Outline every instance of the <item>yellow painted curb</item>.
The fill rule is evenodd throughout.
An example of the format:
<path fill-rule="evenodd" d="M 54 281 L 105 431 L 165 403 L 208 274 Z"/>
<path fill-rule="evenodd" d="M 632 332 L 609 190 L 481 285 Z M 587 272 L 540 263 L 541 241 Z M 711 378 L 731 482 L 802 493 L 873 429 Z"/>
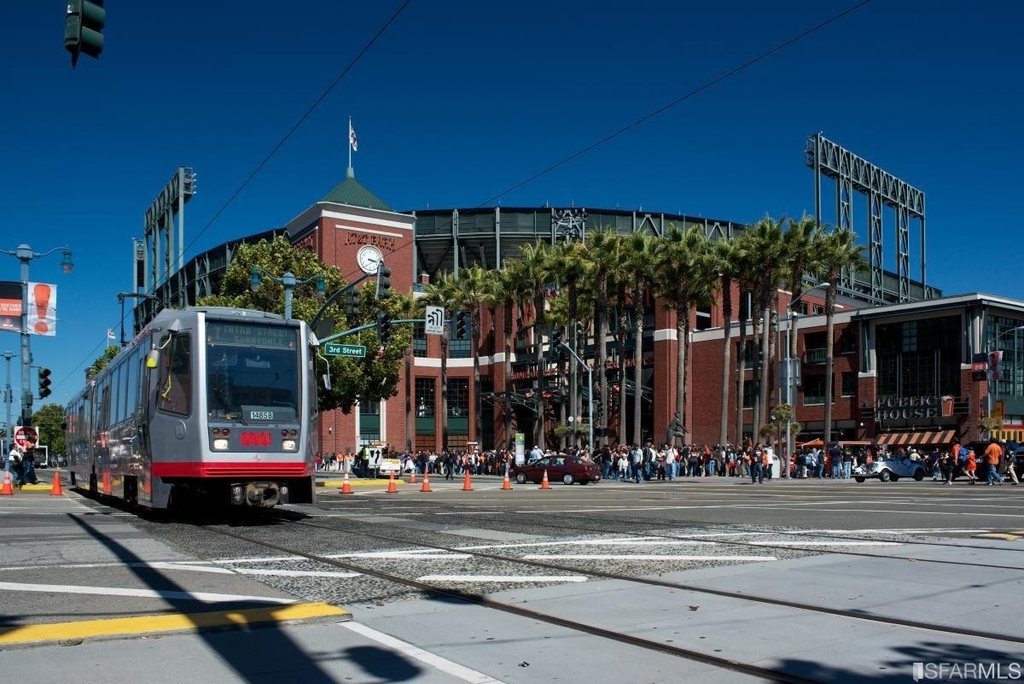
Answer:
<path fill-rule="evenodd" d="M 388 486 L 389 480 L 385 478 L 368 480 L 364 479 L 350 479 L 349 483 L 352 488 L 361 488 L 372 487 L 370 488 L 383 487 L 385 490 Z M 340 488 L 345 484 L 343 480 L 331 480 L 318 483 L 318 487 L 325 487 Z M 397 485 L 408 484 L 402 480 L 396 478 L 395 483 Z"/>
<path fill-rule="evenodd" d="M 986 539 L 996 539 L 1008 541 L 1015 541 L 1021 538 L 1022 535 L 1006 533 L 982 533 L 984 534 L 973 535 L 973 538 Z"/>
<path fill-rule="evenodd" d="M 38 642 L 61 641 L 99 637 L 134 635 L 186 631 L 195 631 L 230 626 L 252 626 L 258 624 L 327 617 L 352 617 L 348 611 L 326 603 L 318 602 L 239 610 L 108 619 L 73 622 L 36 624 L 13 627 L 0 635 L 0 645 L 22 644 Z"/>

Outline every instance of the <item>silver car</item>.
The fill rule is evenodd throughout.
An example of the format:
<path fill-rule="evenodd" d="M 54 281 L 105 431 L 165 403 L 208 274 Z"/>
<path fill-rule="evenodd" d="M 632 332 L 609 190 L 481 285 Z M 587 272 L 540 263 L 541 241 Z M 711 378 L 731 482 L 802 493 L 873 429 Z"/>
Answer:
<path fill-rule="evenodd" d="M 857 482 L 863 482 L 869 478 L 877 478 L 883 482 L 896 481 L 902 477 L 911 477 L 917 481 L 923 480 L 925 476 L 925 462 L 920 460 L 913 460 L 908 457 L 892 457 L 879 459 L 869 464 L 858 465 L 851 473 Z"/>

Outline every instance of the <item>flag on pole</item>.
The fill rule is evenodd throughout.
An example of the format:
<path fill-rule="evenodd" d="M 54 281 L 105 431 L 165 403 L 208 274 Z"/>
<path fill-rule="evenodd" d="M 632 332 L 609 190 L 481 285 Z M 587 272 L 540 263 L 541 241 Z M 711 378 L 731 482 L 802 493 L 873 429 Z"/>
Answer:
<path fill-rule="evenodd" d="M 116 336 L 113 330 L 108 328 L 107 333 L 107 339 L 111 340 L 115 340 Z"/>
<path fill-rule="evenodd" d="M 353 151 L 357 151 L 357 140 L 356 135 L 352 126 L 351 120 L 350 118 L 349 125 L 349 138 L 350 146 Z"/>

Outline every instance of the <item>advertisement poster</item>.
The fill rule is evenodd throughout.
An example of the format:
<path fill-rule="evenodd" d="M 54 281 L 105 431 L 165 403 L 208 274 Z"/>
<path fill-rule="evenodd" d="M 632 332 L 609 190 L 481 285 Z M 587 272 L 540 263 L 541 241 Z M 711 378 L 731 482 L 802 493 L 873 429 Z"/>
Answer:
<path fill-rule="evenodd" d="M 20 322 L 22 299 L 22 287 L 20 282 L 0 281 L 0 331 L 20 332 L 21 328 Z"/>
<path fill-rule="evenodd" d="M 29 282 L 28 287 L 28 310 L 27 323 L 30 334 L 49 336 L 56 336 L 56 286 L 51 284 Z"/>

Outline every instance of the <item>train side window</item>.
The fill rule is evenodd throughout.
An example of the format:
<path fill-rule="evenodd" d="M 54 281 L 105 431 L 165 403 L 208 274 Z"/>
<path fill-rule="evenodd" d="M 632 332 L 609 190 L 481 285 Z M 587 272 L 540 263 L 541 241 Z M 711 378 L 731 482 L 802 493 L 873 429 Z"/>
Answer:
<path fill-rule="evenodd" d="M 173 336 L 161 356 L 161 367 L 158 394 L 158 409 L 187 416 L 191 411 L 192 378 L 191 357 L 191 344 L 190 335 L 183 334 Z"/>

